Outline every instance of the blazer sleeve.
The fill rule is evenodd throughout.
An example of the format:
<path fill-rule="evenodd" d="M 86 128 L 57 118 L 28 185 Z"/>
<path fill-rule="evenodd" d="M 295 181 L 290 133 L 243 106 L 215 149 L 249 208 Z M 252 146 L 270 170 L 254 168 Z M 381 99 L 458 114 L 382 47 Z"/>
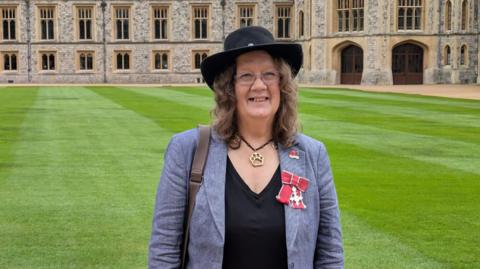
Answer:
<path fill-rule="evenodd" d="M 319 227 L 316 246 L 314 264 L 314 268 L 343 268 L 344 262 L 342 240 L 342 235 L 340 221 L 338 202 L 329 159 L 325 148 L 323 144 L 320 144 L 318 163 L 317 178 L 320 203 L 320 212 Z"/>
<path fill-rule="evenodd" d="M 187 200 L 186 198 L 187 194 L 188 170 L 186 164 L 185 152 L 182 148 L 182 144 L 175 137 L 170 141 L 164 156 L 164 165 L 157 191 L 151 238 L 149 248 L 148 268 L 153 269 L 162 269 L 179 268 L 181 261 L 181 247 L 183 235 L 184 214 Z"/>

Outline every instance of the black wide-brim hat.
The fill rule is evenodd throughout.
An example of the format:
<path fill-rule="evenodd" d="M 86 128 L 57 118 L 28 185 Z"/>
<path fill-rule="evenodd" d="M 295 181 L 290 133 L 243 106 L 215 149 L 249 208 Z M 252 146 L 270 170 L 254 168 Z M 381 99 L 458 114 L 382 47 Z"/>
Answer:
<path fill-rule="evenodd" d="M 236 57 L 244 53 L 256 50 L 263 50 L 267 52 L 274 58 L 283 58 L 291 67 L 293 77 L 295 77 L 302 66 L 303 58 L 303 54 L 301 45 L 294 43 L 289 43 L 275 42 L 273 35 L 265 28 L 257 26 L 251 26 L 238 29 L 228 35 L 224 42 L 224 51 L 212 55 L 204 59 L 201 64 L 201 73 L 208 86 L 212 89 L 215 77 L 227 69 L 226 68 L 235 63 Z"/>

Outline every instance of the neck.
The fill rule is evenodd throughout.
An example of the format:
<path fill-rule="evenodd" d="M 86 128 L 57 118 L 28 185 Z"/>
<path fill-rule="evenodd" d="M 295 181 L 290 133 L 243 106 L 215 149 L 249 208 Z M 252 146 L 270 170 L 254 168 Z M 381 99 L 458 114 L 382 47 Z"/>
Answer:
<path fill-rule="evenodd" d="M 239 120 L 238 123 L 239 134 L 253 146 L 255 147 L 268 141 L 272 138 L 272 123 L 265 123 L 265 121 L 243 121 Z"/>

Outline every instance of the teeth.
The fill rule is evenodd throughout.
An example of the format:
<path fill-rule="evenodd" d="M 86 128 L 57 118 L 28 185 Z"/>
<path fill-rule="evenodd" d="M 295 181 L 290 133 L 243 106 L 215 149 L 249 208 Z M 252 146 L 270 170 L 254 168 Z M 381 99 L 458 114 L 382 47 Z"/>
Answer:
<path fill-rule="evenodd" d="M 247 99 L 250 101 L 257 102 L 261 102 L 265 101 L 269 99 L 268 97 L 252 97 Z"/>

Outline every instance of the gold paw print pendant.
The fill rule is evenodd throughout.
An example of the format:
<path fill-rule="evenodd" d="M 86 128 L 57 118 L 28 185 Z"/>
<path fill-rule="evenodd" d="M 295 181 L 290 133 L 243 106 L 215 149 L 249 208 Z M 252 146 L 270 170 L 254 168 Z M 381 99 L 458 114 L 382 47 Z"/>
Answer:
<path fill-rule="evenodd" d="M 252 166 L 257 167 L 262 166 L 264 162 L 264 158 L 263 157 L 260 153 L 256 152 L 254 152 L 250 157 L 250 161 L 252 165 Z"/>

